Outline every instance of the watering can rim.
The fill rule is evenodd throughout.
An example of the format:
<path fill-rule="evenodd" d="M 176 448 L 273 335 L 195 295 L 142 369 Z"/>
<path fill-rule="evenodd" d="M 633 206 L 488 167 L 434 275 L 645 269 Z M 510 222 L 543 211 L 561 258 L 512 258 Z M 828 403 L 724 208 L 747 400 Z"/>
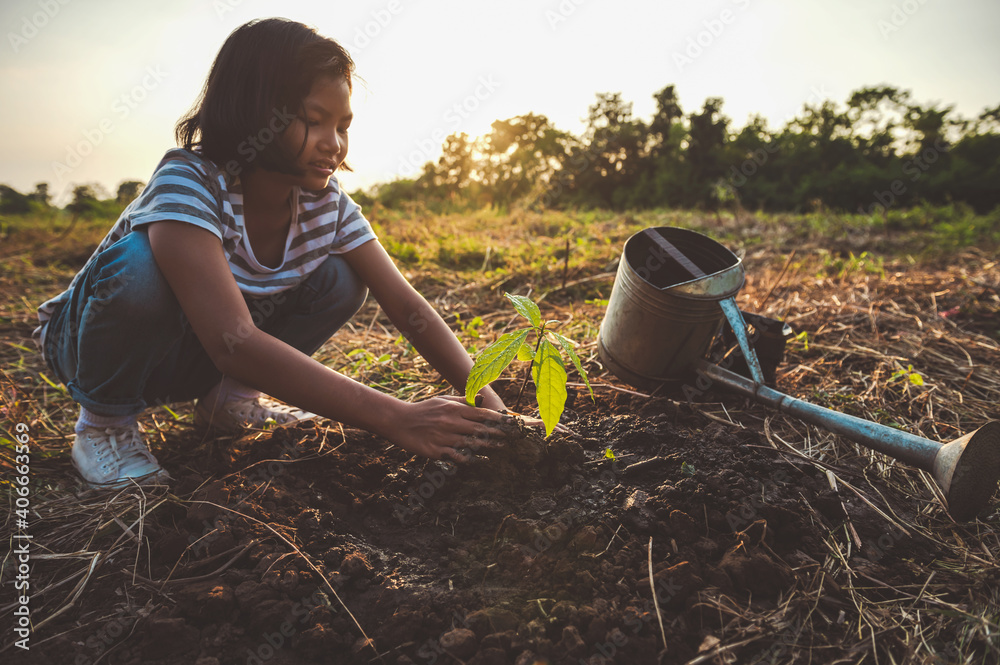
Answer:
<path fill-rule="evenodd" d="M 742 260 L 737 254 L 708 235 L 687 228 L 671 226 L 651 226 L 636 232 L 627 239 L 623 245 L 621 261 L 630 270 L 631 276 L 639 280 L 643 286 L 657 293 L 670 293 L 678 297 L 689 299 L 714 301 L 730 297 L 742 289 L 746 281 L 746 275 Z M 732 265 L 708 274 L 661 287 L 656 286 L 641 275 L 642 266 L 634 266 L 627 258 L 629 244 L 650 230 L 668 231 L 672 234 L 694 236 L 715 246 L 735 260 Z M 708 288 L 700 288 L 693 291 L 689 288 L 694 285 L 708 285 L 721 282 L 722 290 L 718 293 L 708 293 Z M 738 284 L 730 283 L 730 273 L 739 275 Z"/>

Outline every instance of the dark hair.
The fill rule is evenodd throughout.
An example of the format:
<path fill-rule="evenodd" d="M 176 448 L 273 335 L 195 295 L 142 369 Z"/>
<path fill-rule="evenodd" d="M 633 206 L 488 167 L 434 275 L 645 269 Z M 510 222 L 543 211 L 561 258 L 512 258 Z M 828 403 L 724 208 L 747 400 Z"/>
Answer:
<path fill-rule="evenodd" d="M 297 154 L 291 154 L 275 139 L 285 131 L 295 116 L 304 116 L 303 102 L 316 79 L 322 76 L 345 79 L 349 89 L 353 89 L 352 77 L 355 66 L 350 54 L 336 41 L 322 36 L 306 25 L 283 18 L 254 19 L 231 32 L 217 55 L 200 96 L 190 111 L 176 124 L 175 133 L 178 144 L 189 150 L 198 145 L 202 155 L 210 159 L 231 176 L 259 167 L 292 175 L 302 175 L 294 160 L 306 146 L 304 141 Z"/>

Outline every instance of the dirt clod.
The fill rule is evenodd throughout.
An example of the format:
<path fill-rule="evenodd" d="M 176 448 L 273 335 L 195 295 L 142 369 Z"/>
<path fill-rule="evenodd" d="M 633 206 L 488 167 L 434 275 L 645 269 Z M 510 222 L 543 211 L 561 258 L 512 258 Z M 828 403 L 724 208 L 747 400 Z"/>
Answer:
<path fill-rule="evenodd" d="M 477 652 L 478 648 L 478 643 L 475 635 L 472 631 L 467 629 L 457 628 L 442 635 L 440 642 L 442 648 L 448 653 L 456 657 L 464 660 L 469 658 Z"/>

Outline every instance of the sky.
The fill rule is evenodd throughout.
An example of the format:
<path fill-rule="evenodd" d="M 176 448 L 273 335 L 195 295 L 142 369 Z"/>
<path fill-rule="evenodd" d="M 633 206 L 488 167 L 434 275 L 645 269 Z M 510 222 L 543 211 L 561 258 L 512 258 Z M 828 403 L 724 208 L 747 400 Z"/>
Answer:
<path fill-rule="evenodd" d="M 580 134 L 588 108 L 600 92 L 620 92 L 638 118 L 648 120 L 654 111 L 653 94 L 673 83 L 685 114 L 700 110 L 707 97 L 723 97 L 723 112 L 737 129 L 753 114 L 761 114 L 775 130 L 810 104 L 828 99 L 842 103 L 859 87 L 886 83 L 910 91 L 915 102 L 953 105 L 957 114 L 969 118 L 1000 104 L 1000 3 L 995 0 L 708 0 L 697 1 L 601 0 L 180 0 L 165 2 L 127 0 L 4 0 L 0 12 L 0 95 L 0 182 L 27 193 L 39 182 L 48 182 L 58 204 L 66 203 L 75 184 L 98 183 L 112 195 L 125 180 L 147 181 L 164 152 L 174 146 L 173 126 L 197 99 L 215 55 L 232 29 L 254 18 L 280 16 L 303 22 L 347 46 L 357 64 L 349 160 L 356 171 L 338 175 L 348 191 L 417 174 L 424 162 L 438 158 L 443 137 L 455 131 L 477 136 L 487 133 L 493 121 L 531 112 L 547 116 L 558 128 Z"/>

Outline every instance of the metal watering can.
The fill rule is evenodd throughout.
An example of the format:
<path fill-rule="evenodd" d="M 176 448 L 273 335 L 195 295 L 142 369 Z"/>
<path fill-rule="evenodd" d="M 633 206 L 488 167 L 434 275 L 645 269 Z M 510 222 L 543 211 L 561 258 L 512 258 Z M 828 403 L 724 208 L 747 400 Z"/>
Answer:
<path fill-rule="evenodd" d="M 977 430 L 944 444 L 799 400 L 765 385 L 763 374 L 742 315 L 734 299 L 746 280 L 741 260 L 721 244 L 697 232 L 673 227 L 657 227 L 644 230 L 627 239 L 598 339 L 598 351 L 603 363 L 611 372 L 629 384 L 646 390 L 664 384 L 675 389 L 697 377 L 751 398 L 931 473 L 945 496 L 948 511 L 958 522 L 973 519 L 989 502 L 1000 480 L 1000 421 L 992 421 Z M 706 356 L 725 319 L 729 321 L 749 369 L 749 379 L 707 361 Z"/>

